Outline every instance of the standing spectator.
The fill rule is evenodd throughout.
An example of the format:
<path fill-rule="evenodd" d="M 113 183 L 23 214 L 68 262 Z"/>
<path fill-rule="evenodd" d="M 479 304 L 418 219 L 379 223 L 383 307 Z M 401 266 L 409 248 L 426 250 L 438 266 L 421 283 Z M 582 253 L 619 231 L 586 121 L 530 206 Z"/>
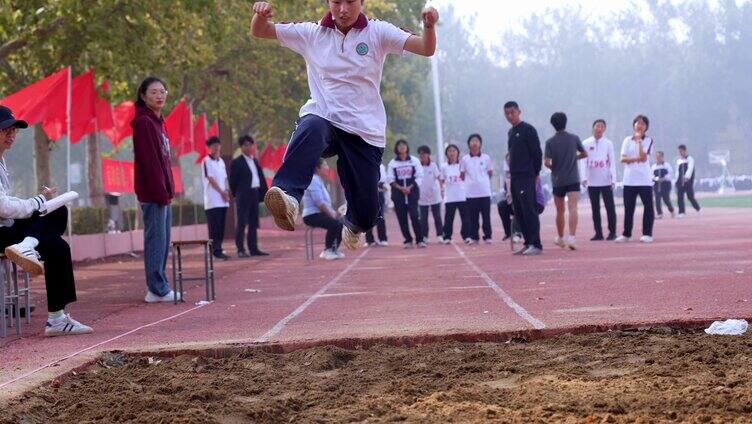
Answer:
<path fill-rule="evenodd" d="M 257 231 L 259 227 L 259 203 L 263 201 L 267 188 L 267 183 L 257 158 L 257 147 L 253 138 L 249 135 L 244 135 L 237 140 L 242 154 L 232 161 L 229 180 L 231 192 L 235 199 L 237 220 L 235 240 L 239 258 L 245 258 L 253 256 L 268 256 L 268 253 L 259 250 Z M 247 236 L 248 254 L 245 249 L 246 227 L 248 227 Z"/>
<path fill-rule="evenodd" d="M 420 181 L 419 187 L 420 191 L 419 205 L 420 211 L 420 217 L 423 235 L 423 240 L 427 242 L 429 237 L 429 226 L 428 222 L 429 214 L 429 209 L 433 217 L 437 236 L 439 244 L 443 242 L 443 227 L 441 213 L 442 196 L 440 184 L 440 170 L 436 163 L 431 160 L 431 149 L 426 145 L 418 147 L 419 159 L 423 169 L 423 177 Z"/>
<path fill-rule="evenodd" d="M 230 199 L 228 179 L 225 162 L 220 156 L 221 142 L 219 138 L 215 136 L 207 140 L 209 155 L 204 158 L 202 165 L 203 170 L 202 175 L 204 190 L 204 204 L 210 238 L 213 242 L 213 254 L 215 258 L 228 261 L 229 257 L 223 252 L 222 245 L 224 238 L 225 223 Z"/>
<path fill-rule="evenodd" d="M 536 129 L 531 125 L 521 120 L 521 111 L 517 102 L 511 101 L 504 104 L 504 111 L 506 119 L 512 126 L 508 133 L 508 149 L 510 160 L 510 182 L 515 218 L 519 224 L 525 240 L 525 247 L 515 252 L 515 255 L 533 256 L 542 254 L 542 246 L 540 238 L 540 223 L 537 211 L 536 186 L 542 165 L 542 152 L 538 135 Z"/>
<path fill-rule="evenodd" d="M 673 219 L 675 212 L 670 197 L 672 186 L 673 171 L 671 165 L 665 161 L 664 152 L 658 151 L 656 154 L 656 164 L 653 165 L 652 169 L 654 185 L 655 203 L 657 214 L 656 219 L 663 219 L 662 201 L 665 203 Z"/>
<path fill-rule="evenodd" d="M 392 198 L 400 227 L 404 240 L 404 248 L 412 248 L 414 239 L 420 249 L 426 247 L 420 222 L 418 202 L 420 195 L 420 191 L 418 183 L 422 177 L 423 169 L 418 159 L 410 155 L 408 143 L 404 140 L 397 140 L 394 149 L 395 157 L 389 162 L 387 172 L 387 180 L 392 188 Z M 415 239 L 411 236 L 408 216 L 412 224 L 412 228 L 415 235 Z"/>
<path fill-rule="evenodd" d="M 48 314 L 45 330 L 45 336 L 73 335 L 91 333 L 91 328 L 76 321 L 65 310 L 68 305 L 76 301 L 76 291 L 70 247 L 63 238 L 68 224 L 68 208 L 62 207 L 41 217 L 39 212 L 45 212 L 45 202 L 55 197 L 57 190 L 44 187 L 39 195 L 26 199 L 16 198 L 11 195 L 12 184 L 5 162 L 4 153 L 12 147 L 19 129 L 28 128 L 28 122 L 21 120 L 16 120 L 11 110 L 4 106 L 0 106 L 0 247 L 8 258 L 33 276 L 44 274 L 47 298 Z M 0 313 L 7 313 L 4 304 Z M 3 295 L 6 288 L 2 284 Z"/>
<path fill-rule="evenodd" d="M 578 160 L 586 158 L 587 154 L 579 137 L 566 131 L 567 117 L 564 113 L 558 112 L 553 114 L 550 121 L 557 133 L 545 143 L 545 164 L 552 172 L 551 176 L 556 210 L 556 220 L 557 236 L 554 243 L 560 247 L 576 251 L 576 232 L 578 224 L 578 205 L 581 183 Z M 564 234 L 567 209 L 569 214 L 569 235 L 565 238 Z"/>
<path fill-rule="evenodd" d="M 654 140 L 646 134 L 649 128 L 649 119 L 643 115 L 638 115 L 633 121 L 634 134 L 624 140 L 621 151 L 621 160 L 625 165 L 623 180 L 624 191 L 623 196 L 625 209 L 624 228 L 623 235 L 615 240 L 620 243 L 629 242 L 632 236 L 633 224 L 637 198 L 639 196 L 643 205 L 643 235 L 639 241 L 646 243 L 653 243 L 654 209 L 652 188 L 653 184 L 650 160 L 650 155 L 654 147 Z"/>
<path fill-rule="evenodd" d="M 614 198 L 614 190 L 616 183 L 616 164 L 618 160 L 615 155 L 613 142 L 605 136 L 607 125 L 605 120 L 599 119 L 593 123 L 593 136 L 585 140 L 583 144 L 588 155 L 585 168 L 583 185 L 587 188 L 590 200 L 595 234 L 591 241 L 600 241 L 604 240 L 602 229 L 600 207 L 600 198 L 602 197 L 606 211 L 609 234 L 607 240 L 613 241 L 617 238 L 616 231 L 616 214 Z"/>
<path fill-rule="evenodd" d="M 144 231 L 144 256 L 146 280 L 148 291 L 145 299 L 146 303 L 171 302 L 176 298 L 181 301 L 182 293 L 172 293 L 166 273 L 166 267 L 171 235 L 171 202 L 174 195 L 174 184 L 171 169 L 169 138 L 164 125 L 162 112 L 168 93 L 163 81 L 155 77 L 148 77 L 140 85 L 137 96 L 135 117 L 131 123 L 133 130 L 135 178 L 135 190 L 143 213 Z"/>
<path fill-rule="evenodd" d="M 313 177 L 311 183 L 304 193 L 303 202 L 303 222 L 310 227 L 326 229 L 325 246 L 325 250 L 321 253 L 320 257 L 326 260 L 336 260 L 346 257 L 339 250 L 341 239 L 342 224 L 342 219 L 335 210 L 332 205 L 331 198 L 324 181 L 330 168 L 324 159 L 320 158 L 316 165 L 316 172 Z"/>
<path fill-rule="evenodd" d="M 478 244 L 480 239 L 480 220 L 482 216 L 483 226 L 483 240 L 490 245 L 492 238 L 492 228 L 490 215 L 491 199 L 491 179 L 493 175 L 493 164 L 490 156 L 481 151 L 483 141 L 480 134 L 471 134 L 468 139 L 469 153 L 463 156 L 460 163 L 461 174 L 465 184 L 467 217 L 468 216 L 466 244 Z"/>
<path fill-rule="evenodd" d="M 445 152 L 447 162 L 442 166 L 441 173 L 441 180 L 445 197 L 445 213 L 443 235 L 443 243 L 447 244 L 451 243 L 453 233 L 454 217 L 456 212 L 459 211 L 461 227 L 460 234 L 463 241 L 467 236 L 466 198 L 464 181 L 462 181 L 460 167 L 460 150 L 455 144 L 451 144 L 446 147 Z"/>
<path fill-rule="evenodd" d="M 386 206 L 386 193 L 387 189 L 386 184 L 386 168 L 383 163 L 379 165 L 380 178 L 378 184 L 379 203 L 380 213 L 377 218 L 376 225 L 378 241 L 375 240 L 373 232 L 373 227 L 366 232 L 366 244 L 369 246 L 379 246 L 383 247 L 388 246 L 388 240 L 385 220 Z"/>
<path fill-rule="evenodd" d="M 687 147 L 683 144 L 678 147 L 680 157 L 677 161 L 677 181 L 676 183 L 678 199 L 678 218 L 686 218 L 685 193 L 693 208 L 699 213 L 701 208 L 695 197 L 694 189 L 695 171 L 695 161 L 693 157 L 688 154 Z"/>

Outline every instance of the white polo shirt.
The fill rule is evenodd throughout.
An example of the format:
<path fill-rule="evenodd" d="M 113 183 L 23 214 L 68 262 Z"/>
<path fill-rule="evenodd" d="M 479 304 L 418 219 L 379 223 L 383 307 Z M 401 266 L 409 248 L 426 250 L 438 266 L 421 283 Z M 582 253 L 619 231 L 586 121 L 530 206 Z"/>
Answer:
<path fill-rule="evenodd" d="M 653 186 L 652 173 L 650 158 L 653 151 L 654 143 L 652 137 L 646 136 L 643 141 L 643 149 L 649 158 L 644 162 L 637 162 L 624 165 L 623 186 Z M 631 135 L 624 140 L 621 151 L 621 155 L 630 158 L 638 158 L 639 148 Z"/>
<path fill-rule="evenodd" d="M 329 12 L 319 23 L 281 23 L 275 25 L 277 37 L 281 45 L 290 49 L 303 56 L 306 62 L 311 99 L 300 109 L 299 117 L 311 114 L 322 117 L 344 131 L 357 135 L 373 146 L 384 148 L 387 121 L 385 109 L 380 91 L 383 67 L 387 54 L 403 54 L 405 44 L 411 34 L 389 23 L 377 20 L 370 20 L 362 13 L 353 28 L 346 34 L 338 30 Z"/>
<path fill-rule="evenodd" d="M 446 203 L 462 202 L 466 201 L 465 187 L 464 182 L 461 177 L 460 164 L 456 163 L 452 164 L 444 163 L 441 169 L 441 179 L 444 184 L 444 194 Z"/>
<path fill-rule="evenodd" d="M 469 154 L 465 154 L 460 161 L 460 170 L 465 173 L 465 190 L 467 198 L 482 198 L 491 196 L 491 181 L 488 172 L 493 170 L 493 165 L 490 156 L 482 152 L 479 156 L 472 156 Z"/>
<path fill-rule="evenodd" d="M 589 187 L 605 187 L 610 186 L 616 182 L 616 163 L 621 160 L 615 157 L 614 147 L 612 141 L 605 137 L 598 140 L 591 136 L 582 143 L 588 155 L 586 159 L 580 161 L 585 164 L 585 168 L 582 173 L 583 179 L 587 180 Z"/>
<path fill-rule="evenodd" d="M 229 203 L 223 199 L 221 193 L 216 190 L 209 182 L 208 177 L 212 177 L 222 190 L 227 190 L 227 173 L 225 163 L 221 158 L 215 160 L 211 156 L 207 156 L 203 159 L 202 168 L 203 168 L 202 177 L 204 189 L 204 205 L 206 210 L 216 208 L 229 207 Z"/>
<path fill-rule="evenodd" d="M 422 166 L 423 170 L 423 176 L 419 184 L 420 189 L 419 206 L 429 206 L 439 204 L 442 202 L 441 189 L 439 180 L 440 178 L 440 171 L 436 163 L 432 161 L 428 166 Z"/>

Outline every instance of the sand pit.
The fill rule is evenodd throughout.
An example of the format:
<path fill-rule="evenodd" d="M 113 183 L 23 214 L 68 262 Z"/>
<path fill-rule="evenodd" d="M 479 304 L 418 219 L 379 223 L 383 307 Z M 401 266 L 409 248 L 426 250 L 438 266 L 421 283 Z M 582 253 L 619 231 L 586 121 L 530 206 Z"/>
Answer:
<path fill-rule="evenodd" d="M 216 360 L 184 355 L 173 359 L 126 356 L 115 352 L 102 357 L 98 364 L 85 372 L 64 381 L 60 387 L 46 386 L 33 391 L 6 409 L 0 422 L 46 423 L 115 422 L 187 423 L 296 422 L 605 422 L 684 422 L 749 423 L 752 417 L 752 336 L 724 337 L 656 330 L 647 332 L 617 332 L 501 344 L 472 344 L 444 343 L 407 349 L 383 346 L 353 351 L 332 347 L 322 347 L 280 355 L 254 350 L 241 356 Z"/>

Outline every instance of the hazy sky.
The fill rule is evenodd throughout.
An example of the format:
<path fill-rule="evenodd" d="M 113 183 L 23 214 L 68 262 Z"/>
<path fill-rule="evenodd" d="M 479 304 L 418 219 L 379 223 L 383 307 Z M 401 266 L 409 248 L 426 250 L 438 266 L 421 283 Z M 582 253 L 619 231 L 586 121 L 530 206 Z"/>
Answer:
<path fill-rule="evenodd" d="M 648 0 L 528 0 L 524 1 L 520 0 L 428 0 L 440 10 L 450 5 L 454 8 L 456 13 L 466 19 L 475 17 L 476 26 L 474 31 L 478 38 L 486 42 L 494 39 L 498 32 L 507 29 L 518 29 L 517 23 L 532 13 L 539 12 L 551 7 L 574 5 L 579 7 L 593 18 L 603 17 L 615 11 L 629 7 L 645 8 Z M 690 2 L 706 1 L 717 8 L 718 0 L 659 0 L 659 2 L 668 1 L 676 4 Z M 739 6 L 752 0 L 735 0 Z M 647 12 L 646 20 L 650 18 Z"/>

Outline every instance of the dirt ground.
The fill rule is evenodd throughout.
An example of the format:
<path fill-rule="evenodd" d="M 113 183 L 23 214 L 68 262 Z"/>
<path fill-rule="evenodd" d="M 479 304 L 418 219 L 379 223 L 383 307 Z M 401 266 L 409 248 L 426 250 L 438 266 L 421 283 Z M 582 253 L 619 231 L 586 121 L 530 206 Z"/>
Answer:
<path fill-rule="evenodd" d="M 29 393 L 1 413 L 1 423 L 147 422 L 151 423 L 408 422 L 525 422 L 606 423 L 647 422 L 752 423 L 752 336 L 725 337 L 667 330 L 654 330 L 647 332 L 622 332 L 577 336 L 570 335 L 533 342 L 516 341 L 504 344 L 472 344 L 446 343 L 409 348 L 380 346 L 365 350 L 349 351 L 334 347 L 322 347 L 280 355 L 253 350 L 237 357 L 222 359 L 182 356 L 172 359 L 124 356 L 115 352 L 104 356 L 94 368 L 67 380 L 59 387 L 45 386 Z"/>

